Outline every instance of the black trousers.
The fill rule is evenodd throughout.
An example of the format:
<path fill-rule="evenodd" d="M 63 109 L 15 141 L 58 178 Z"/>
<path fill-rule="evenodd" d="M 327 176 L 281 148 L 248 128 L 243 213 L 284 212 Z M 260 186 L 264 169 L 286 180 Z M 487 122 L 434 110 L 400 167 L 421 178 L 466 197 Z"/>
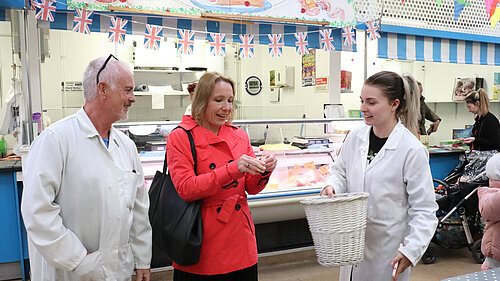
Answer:
<path fill-rule="evenodd" d="M 189 273 L 176 269 L 174 269 L 174 276 L 173 281 L 257 281 L 258 277 L 257 264 L 250 267 L 236 271 L 224 274 L 212 275 L 201 275 Z"/>

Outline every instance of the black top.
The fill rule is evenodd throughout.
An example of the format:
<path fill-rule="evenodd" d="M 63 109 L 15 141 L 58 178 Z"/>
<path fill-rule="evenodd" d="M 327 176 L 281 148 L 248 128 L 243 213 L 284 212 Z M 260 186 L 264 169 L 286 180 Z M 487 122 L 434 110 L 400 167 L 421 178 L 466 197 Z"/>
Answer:
<path fill-rule="evenodd" d="M 367 159 L 369 163 L 374 159 L 377 154 L 386 142 L 388 138 L 380 138 L 375 135 L 373 131 L 373 126 L 370 130 L 369 145 L 369 149 Z"/>
<path fill-rule="evenodd" d="M 500 126 L 499 121 L 492 113 L 488 112 L 484 117 L 476 116 L 474 125 L 472 131 L 472 136 L 476 138 L 471 144 L 471 149 L 483 151 L 488 150 L 495 150 L 500 151 Z"/>

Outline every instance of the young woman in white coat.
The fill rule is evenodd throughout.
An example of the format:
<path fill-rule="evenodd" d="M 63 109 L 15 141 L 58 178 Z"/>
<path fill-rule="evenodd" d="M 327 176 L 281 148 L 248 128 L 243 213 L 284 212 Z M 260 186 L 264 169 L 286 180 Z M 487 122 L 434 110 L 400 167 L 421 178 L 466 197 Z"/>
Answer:
<path fill-rule="evenodd" d="M 408 267 L 417 263 L 425 251 L 435 231 L 437 220 L 435 213 L 437 209 L 428 158 L 428 152 L 415 136 L 418 130 L 419 108 L 419 89 L 414 78 L 408 74 L 401 76 L 393 72 L 383 71 L 373 75 L 366 80 L 361 92 L 361 109 L 366 125 L 354 130 L 348 135 L 334 164 L 334 168 L 321 194 L 333 197 L 335 193 L 358 192 L 369 192 L 367 201 L 368 207 L 364 260 L 356 265 L 341 268 L 340 281 L 374 281 L 409 280 L 410 271 Z"/>

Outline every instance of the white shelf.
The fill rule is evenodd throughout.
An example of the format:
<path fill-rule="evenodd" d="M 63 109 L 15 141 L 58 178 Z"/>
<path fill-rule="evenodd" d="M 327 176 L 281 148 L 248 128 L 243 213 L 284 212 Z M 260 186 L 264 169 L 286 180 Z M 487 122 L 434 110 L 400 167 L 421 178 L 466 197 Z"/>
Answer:
<path fill-rule="evenodd" d="M 173 91 L 169 92 L 164 92 L 163 95 L 166 96 L 189 96 L 189 94 L 188 92 L 180 91 Z M 137 96 L 151 96 L 151 92 L 146 92 L 134 91 L 134 95 Z"/>
<path fill-rule="evenodd" d="M 166 74 L 173 73 L 191 73 L 200 72 L 202 71 L 184 70 L 166 70 L 150 69 L 152 70 L 144 69 L 134 69 L 134 72 L 141 73 L 168 73 Z"/>

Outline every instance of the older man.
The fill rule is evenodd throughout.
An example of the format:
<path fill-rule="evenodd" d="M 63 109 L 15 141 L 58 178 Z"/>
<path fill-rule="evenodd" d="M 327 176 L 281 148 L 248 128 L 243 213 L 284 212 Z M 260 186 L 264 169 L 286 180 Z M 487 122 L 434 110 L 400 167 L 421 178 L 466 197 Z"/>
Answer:
<path fill-rule="evenodd" d="M 83 81 L 85 104 L 76 114 L 69 116 L 47 128 L 32 144 L 23 174 L 24 188 L 21 209 L 28 236 L 32 281 L 129 280 L 135 268 L 138 280 L 150 280 L 151 240 L 151 228 L 148 218 L 149 199 L 144 183 L 143 173 L 134 143 L 125 135 L 112 127 L 113 122 L 127 118 L 129 108 L 135 100 L 133 74 L 128 66 L 111 55 L 91 61 L 84 74 Z"/>

